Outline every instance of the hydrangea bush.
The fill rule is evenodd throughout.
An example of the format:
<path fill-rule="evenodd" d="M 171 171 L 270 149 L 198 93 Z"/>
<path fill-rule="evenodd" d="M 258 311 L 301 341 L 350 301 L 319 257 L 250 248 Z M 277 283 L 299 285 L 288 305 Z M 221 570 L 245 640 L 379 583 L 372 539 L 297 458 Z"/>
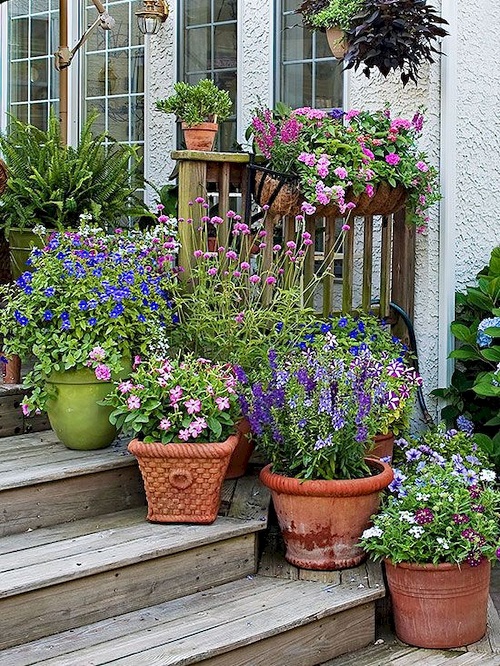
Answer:
<path fill-rule="evenodd" d="M 172 442 L 223 442 L 233 431 L 240 414 L 235 388 L 236 380 L 230 366 L 212 362 L 207 359 L 187 355 L 181 358 L 170 359 L 153 357 L 145 360 L 137 359 L 130 378 L 117 384 L 116 391 L 108 396 L 104 402 L 114 408 L 109 419 L 113 424 L 127 432 L 137 436 L 146 443 L 157 442 L 165 444 Z"/>
<path fill-rule="evenodd" d="M 25 379 L 25 386 L 34 390 L 24 402 L 24 411 L 43 408 L 46 398 L 45 379 L 53 371 L 71 370 L 88 366 L 93 367 L 99 379 L 109 379 L 112 373 L 123 369 L 124 360 L 145 349 L 152 331 L 171 325 L 171 298 L 170 291 L 172 267 L 178 247 L 174 221 L 165 222 L 147 232 L 116 229 L 112 234 L 83 222 L 78 231 L 47 234 L 43 228 L 36 230 L 47 243 L 42 249 L 35 248 L 30 256 L 31 270 L 23 273 L 13 286 L 1 287 L 6 303 L 0 327 L 0 331 L 4 338 L 3 349 L 6 354 L 18 354 L 22 358 L 35 357 L 33 369 Z"/>
<path fill-rule="evenodd" d="M 306 203 L 304 210 L 313 215 L 317 207 L 335 203 L 343 215 L 355 210 L 356 203 L 348 200 L 348 193 L 374 195 L 378 184 L 384 181 L 393 187 L 400 185 L 407 190 L 407 219 L 422 231 L 427 223 L 429 207 L 439 200 L 437 170 L 430 165 L 428 157 L 419 148 L 418 144 L 423 125 L 423 115 L 418 111 L 411 120 L 393 116 L 389 107 L 375 112 L 335 109 L 329 112 L 307 107 L 292 110 L 282 104 L 275 109 L 257 109 L 246 137 L 253 137 L 254 144 L 267 161 L 269 169 L 297 178 Z"/>
<path fill-rule="evenodd" d="M 375 559 L 388 558 L 393 562 L 432 563 L 448 562 L 459 564 L 465 562 L 476 567 L 486 558 L 492 560 L 500 556 L 498 512 L 500 507 L 500 493 L 494 488 L 495 472 L 485 466 L 484 456 L 478 451 L 468 422 L 463 421 L 466 431 L 448 430 L 442 425 L 416 441 L 398 440 L 400 451 L 395 457 L 399 461 L 394 480 L 388 489 L 393 493 L 386 500 L 380 513 L 373 517 L 373 526 L 363 532 L 361 544 Z"/>

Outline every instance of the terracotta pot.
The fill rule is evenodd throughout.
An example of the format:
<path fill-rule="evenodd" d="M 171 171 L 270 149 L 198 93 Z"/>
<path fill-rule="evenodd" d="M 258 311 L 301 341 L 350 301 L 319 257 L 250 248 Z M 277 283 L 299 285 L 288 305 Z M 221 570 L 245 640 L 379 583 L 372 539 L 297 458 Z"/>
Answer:
<path fill-rule="evenodd" d="M 392 461 L 394 450 L 394 442 L 395 438 L 393 432 L 389 432 L 386 434 L 379 434 L 374 437 L 374 447 L 368 451 L 369 455 L 379 458 L 385 458 L 389 457 Z"/>
<path fill-rule="evenodd" d="M 212 151 L 216 133 L 218 130 L 218 124 L 209 122 L 202 123 L 193 126 L 189 126 L 183 122 L 182 127 L 184 135 L 184 139 L 188 150 L 203 151 Z"/>
<path fill-rule="evenodd" d="M 485 559 L 478 567 L 472 567 L 465 563 L 459 565 L 444 563 L 439 565 L 402 563 L 396 565 L 386 560 L 386 574 L 392 601 L 396 633 L 399 638 L 406 643 L 419 647 L 437 649 L 450 648 L 468 645 L 480 640 L 486 632 L 487 612 L 491 567 L 490 562 Z"/>
<path fill-rule="evenodd" d="M 232 435 L 223 443 L 173 443 L 165 445 L 158 443 L 147 444 L 136 439 L 129 443 L 128 450 L 137 458 L 141 474 L 143 478 L 148 506 L 148 521 L 167 523 L 176 522 L 199 523 L 211 523 L 216 519 L 221 499 L 221 488 L 229 462 L 230 457 L 237 443 L 237 435 Z"/>
<path fill-rule="evenodd" d="M 329 47 L 333 55 L 338 59 L 343 59 L 346 53 L 347 49 L 347 45 L 344 31 L 337 27 L 331 27 L 326 30 L 326 35 Z"/>
<path fill-rule="evenodd" d="M 350 480 L 329 480 L 305 481 L 272 473 L 270 464 L 261 471 L 260 479 L 271 491 L 274 505 L 286 547 L 286 560 L 301 568 L 319 570 L 333 570 L 355 567 L 368 557 L 358 545 L 361 534 L 370 524 L 370 516 L 378 510 L 380 491 L 389 485 L 393 478 L 392 468 L 378 459 L 366 458 L 370 465 L 377 473 L 369 477 Z"/>
<path fill-rule="evenodd" d="M 259 206 L 268 205 L 270 214 L 274 216 L 295 216 L 301 213 L 301 207 L 304 201 L 297 182 L 284 182 L 277 176 L 264 172 L 256 171 L 255 176 L 254 198 Z M 401 186 L 393 188 L 386 183 L 380 183 L 375 186 L 374 194 L 371 198 L 365 193 L 354 195 L 351 189 L 346 189 L 345 202 L 354 202 L 356 206 L 351 213 L 355 216 L 382 215 L 389 215 L 397 212 L 404 207 L 407 197 L 407 190 Z M 330 204 L 326 206 L 317 206 L 315 216 L 338 217 L 342 216 L 336 204 Z"/>
<path fill-rule="evenodd" d="M 246 472 L 247 466 L 254 449 L 254 444 L 250 436 L 251 429 L 249 421 L 245 418 L 238 423 L 237 428 L 238 442 L 231 456 L 225 478 L 230 479 L 241 478 Z"/>

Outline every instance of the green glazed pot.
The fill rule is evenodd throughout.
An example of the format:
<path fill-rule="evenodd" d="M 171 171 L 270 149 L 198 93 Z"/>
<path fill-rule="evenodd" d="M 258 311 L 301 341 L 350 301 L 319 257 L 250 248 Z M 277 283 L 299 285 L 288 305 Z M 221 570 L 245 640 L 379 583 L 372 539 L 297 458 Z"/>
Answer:
<path fill-rule="evenodd" d="M 117 435 L 117 429 L 108 422 L 112 407 L 97 404 L 113 389 L 112 381 L 107 382 L 97 379 L 93 370 L 86 368 L 61 372 L 52 372 L 46 382 L 53 395 L 47 402 L 46 409 L 50 424 L 61 442 L 68 448 L 78 450 L 92 450 L 104 448 L 110 445 Z M 129 361 L 125 369 L 112 379 L 116 380 L 124 378 L 130 374 L 131 369 Z"/>
<path fill-rule="evenodd" d="M 43 248 L 44 244 L 41 238 L 28 229 L 23 229 L 11 228 L 7 234 L 7 239 L 9 243 L 11 271 L 12 277 L 14 280 L 20 277 L 23 272 L 32 269 L 26 263 L 33 248 L 36 247 Z"/>

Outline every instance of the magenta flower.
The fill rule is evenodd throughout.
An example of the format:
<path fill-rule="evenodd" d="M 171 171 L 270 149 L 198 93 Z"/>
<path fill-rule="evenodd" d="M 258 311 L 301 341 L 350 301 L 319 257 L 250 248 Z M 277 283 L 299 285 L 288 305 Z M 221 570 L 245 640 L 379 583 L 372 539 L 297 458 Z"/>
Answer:
<path fill-rule="evenodd" d="M 200 249 L 193 251 L 193 255 L 195 258 L 199 258 L 202 257 L 203 253 L 202 250 L 198 250 Z"/>
<path fill-rule="evenodd" d="M 160 430 L 164 430 L 165 431 L 169 430 L 171 426 L 171 422 L 169 419 L 165 418 L 164 418 L 160 420 L 159 426 L 158 426 Z"/>
<path fill-rule="evenodd" d="M 395 153 L 388 153 L 390 154 L 386 155 L 385 160 L 388 164 L 392 166 L 396 166 L 400 161 L 401 159 L 399 155 Z"/>
<path fill-rule="evenodd" d="M 215 397 L 215 402 L 219 411 L 223 411 L 227 409 L 229 409 L 230 404 L 229 403 L 229 399 L 226 397 Z"/>
<path fill-rule="evenodd" d="M 422 161 L 418 161 L 416 164 L 416 168 L 422 172 L 427 172 L 429 169 L 428 165 L 424 162 Z"/>
<path fill-rule="evenodd" d="M 170 390 L 169 392 L 169 396 L 171 405 L 175 405 L 181 398 L 183 394 L 183 390 L 178 384 L 175 388 Z"/>
<path fill-rule="evenodd" d="M 266 283 L 270 285 L 272 285 L 276 284 L 277 281 L 275 277 L 273 276 L 268 276 L 266 279 Z"/>
<path fill-rule="evenodd" d="M 217 268 L 213 267 L 210 267 L 207 272 L 209 276 L 215 276 L 217 273 Z"/>
<path fill-rule="evenodd" d="M 238 324 L 242 324 L 244 319 L 244 312 L 240 312 L 236 315 L 235 320 Z"/>
<path fill-rule="evenodd" d="M 188 399 L 184 404 L 189 415 L 190 414 L 191 415 L 197 413 L 202 410 L 201 409 L 201 403 L 199 399 Z"/>
<path fill-rule="evenodd" d="M 141 357 L 139 355 L 135 355 L 133 365 L 133 369 L 136 369 L 138 365 L 140 365 L 142 361 Z"/>
<path fill-rule="evenodd" d="M 230 260 L 236 261 L 238 260 L 238 256 L 236 252 L 232 250 L 230 250 L 226 252 L 226 257 Z"/>
<path fill-rule="evenodd" d="M 335 175 L 342 180 L 347 178 L 348 174 L 347 170 L 343 167 L 337 167 L 334 171 Z"/>
<path fill-rule="evenodd" d="M 99 364 L 95 369 L 95 375 L 98 380 L 107 381 L 111 380 L 111 371 L 109 367 L 107 365 L 103 364 Z"/>
<path fill-rule="evenodd" d="M 195 202 L 199 204 L 203 204 L 205 202 L 204 198 L 200 196 L 195 199 Z"/>
<path fill-rule="evenodd" d="M 185 428 L 187 429 L 181 429 L 178 434 L 178 438 L 182 441 L 187 441 L 189 440 L 191 435 L 190 434 L 189 429 Z"/>
<path fill-rule="evenodd" d="M 123 394 L 130 392 L 133 388 L 133 384 L 131 381 L 127 380 L 122 382 L 118 385 L 118 390 Z"/>
<path fill-rule="evenodd" d="M 30 414 L 30 410 L 29 406 L 25 403 L 23 402 L 21 405 L 22 412 L 24 416 L 28 416 Z"/>
<path fill-rule="evenodd" d="M 139 409 L 141 407 L 141 403 L 140 398 L 134 395 L 131 395 L 127 400 L 127 406 L 129 410 Z"/>
<path fill-rule="evenodd" d="M 372 184 L 368 183 L 365 188 L 366 193 L 370 198 L 374 196 L 374 191 L 375 193 L 374 187 Z"/>
<path fill-rule="evenodd" d="M 103 361 L 106 356 L 106 351 L 101 347 L 100 346 L 96 346 L 91 350 L 89 354 L 89 358 L 94 361 Z"/>
<path fill-rule="evenodd" d="M 251 275 L 249 279 L 249 280 L 252 284 L 256 284 L 260 282 L 261 281 L 261 277 L 257 275 Z"/>
<path fill-rule="evenodd" d="M 241 270 L 248 270 L 250 268 L 250 264 L 247 262 L 242 262 L 240 266 Z"/>

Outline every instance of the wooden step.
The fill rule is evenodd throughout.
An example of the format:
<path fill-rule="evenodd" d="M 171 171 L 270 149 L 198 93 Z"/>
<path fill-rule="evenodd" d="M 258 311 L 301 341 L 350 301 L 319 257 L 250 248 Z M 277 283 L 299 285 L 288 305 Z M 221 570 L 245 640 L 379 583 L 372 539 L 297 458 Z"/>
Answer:
<path fill-rule="evenodd" d="M 246 520 L 230 517 L 220 517 L 211 525 L 152 524 L 145 521 L 145 508 L 141 507 L 3 537 L 0 541 L 0 649 L 195 592 L 254 573 L 256 569 L 256 533 L 265 528 L 267 514 Z"/>
<path fill-rule="evenodd" d="M 72 451 L 61 444 L 52 430 L 0 439 L 0 536 L 19 533 L 68 521 L 109 513 L 117 510 L 141 506 L 145 504 L 142 480 L 135 459 L 126 449 L 127 439 L 119 440 L 110 447 L 96 451 Z"/>
<path fill-rule="evenodd" d="M 178 599 L 126 614 L 5 651 L 0 653 L 0 666 L 25 666 L 32 664 L 79 666 L 114 664 L 122 666 L 183 666 L 200 663 L 206 666 L 314 666 L 343 653 L 361 648 L 374 640 L 374 601 L 385 593 L 379 567 L 373 565 L 363 566 L 340 574 L 336 584 L 252 576 Z"/>

